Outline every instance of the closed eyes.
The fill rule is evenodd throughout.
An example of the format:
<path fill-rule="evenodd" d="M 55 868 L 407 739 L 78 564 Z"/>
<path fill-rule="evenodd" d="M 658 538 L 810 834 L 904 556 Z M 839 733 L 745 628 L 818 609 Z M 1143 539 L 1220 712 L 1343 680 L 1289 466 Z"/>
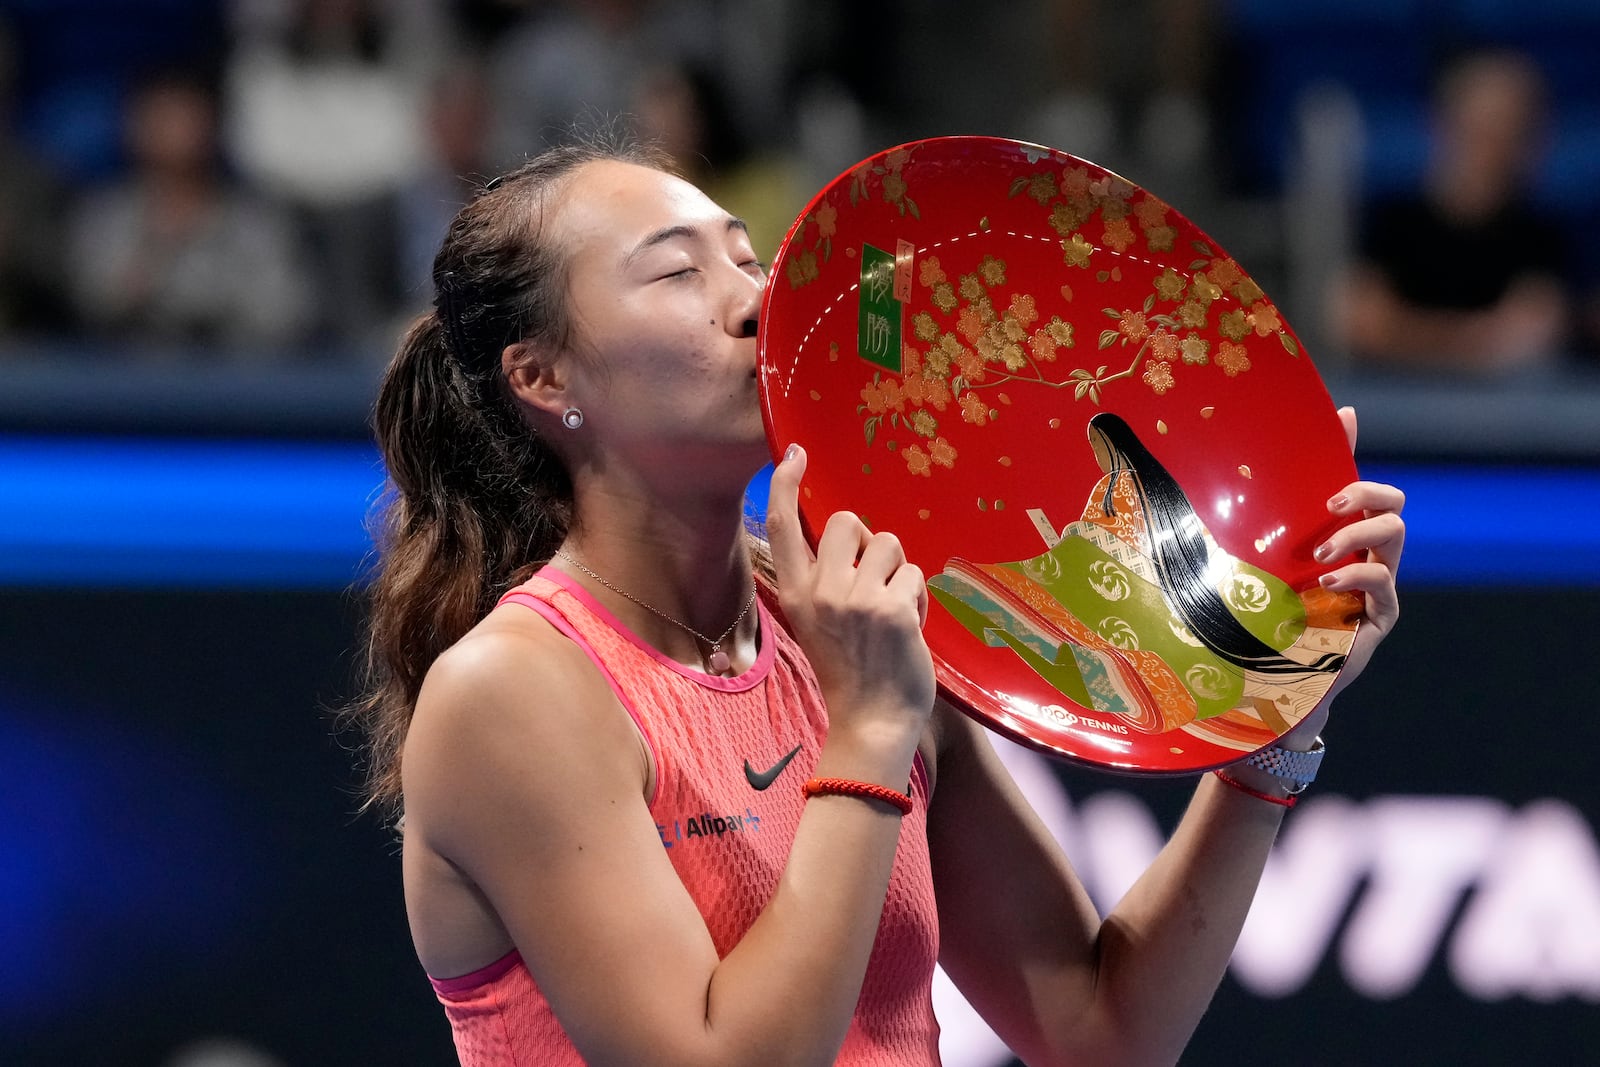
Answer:
<path fill-rule="evenodd" d="M 760 280 L 765 280 L 767 276 L 767 265 L 761 261 L 752 259 L 739 263 L 740 269 L 750 272 Z M 681 280 L 692 277 L 701 273 L 700 268 L 691 266 L 662 275 L 660 280 L 677 279 Z"/>

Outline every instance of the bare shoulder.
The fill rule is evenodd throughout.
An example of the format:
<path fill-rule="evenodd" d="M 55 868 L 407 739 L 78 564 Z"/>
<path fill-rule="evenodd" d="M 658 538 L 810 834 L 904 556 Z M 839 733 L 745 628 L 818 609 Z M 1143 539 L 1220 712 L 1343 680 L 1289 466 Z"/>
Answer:
<path fill-rule="evenodd" d="M 604 920 L 592 909 L 615 903 L 608 885 L 630 884 L 628 873 L 666 862 L 645 800 L 650 763 L 631 720 L 604 678 L 582 649 L 535 612 L 513 605 L 498 609 L 437 660 L 425 679 L 402 758 L 405 890 L 414 941 L 428 973 L 445 976 L 472 972 L 516 945 L 531 967 L 546 968 L 577 951 L 577 934 Z"/>
<path fill-rule="evenodd" d="M 580 650 L 539 615 L 513 606 L 499 608 L 443 653 L 429 669 L 420 692 L 406 748 L 408 770 L 414 755 L 425 755 L 434 743 L 449 743 L 452 738 L 470 739 L 482 728 L 497 734 L 516 729 L 559 728 L 561 717 L 549 713 L 550 703 L 534 695 L 569 693 L 580 700 L 599 681 L 594 670 Z"/>
<path fill-rule="evenodd" d="M 517 688 L 531 681 L 583 685 L 587 660 L 580 650 L 540 615 L 515 605 L 497 608 L 438 658 L 427 674 L 419 699 L 418 717 L 471 713 L 472 701 L 495 696 L 500 690 Z"/>
<path fill-rule="evenodd" d="M 449 839 L 486 806 L 506 805 L 527 815 L 529 808 L 562 796 L 572 774 L 601 773 L 626 781 L 631 771 L 642 789 L 643 769 L 627 718 L 605 680 L 581 649 L 537 614 L 513 605 L 497 609 L 438 659 L 425 677 L 405 746 L 401 769 L 408 825 Z"/>

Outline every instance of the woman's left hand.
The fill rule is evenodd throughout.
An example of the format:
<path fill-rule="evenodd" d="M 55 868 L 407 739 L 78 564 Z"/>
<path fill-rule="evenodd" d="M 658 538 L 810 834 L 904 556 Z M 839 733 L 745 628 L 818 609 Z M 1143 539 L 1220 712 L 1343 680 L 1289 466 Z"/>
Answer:
<path fill-rule="evenodd" d="M 1318 560 L 1333 561 L 1355 554 L 1360 558 L 1323 574 L 1321 586 L 1332 591 L 1361 593 L 1366 607 L 1346 663 L 1320 704 L 1291 734 L 1305 734 L 1307 742 L 1320 731 L 1332 699 L 1361 674 L 1376 648 L 1394 628 L 1399 616 L 1396 575 L 1404 544 L 1406 527 L 1400 515 L 1405 502 L 1403 491 L 1389 484 L 1357 480 L 1336 493 L 1326 505 L 1333 515 L 1353 518 L 1313 552 Z M 1354 409 L 1346 407 L 1338 411 L 1353 452 L 1358 428 Z"/>

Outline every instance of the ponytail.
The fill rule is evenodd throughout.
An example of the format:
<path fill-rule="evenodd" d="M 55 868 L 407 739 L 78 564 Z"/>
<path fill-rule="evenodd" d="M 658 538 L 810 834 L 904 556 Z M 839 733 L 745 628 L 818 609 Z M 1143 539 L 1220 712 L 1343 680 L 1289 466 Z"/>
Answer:
<path fill-rule="evenodd" d="M 488 184 L 456 214 L 434 263 L 435 308 L 411 326 L 381 381 L 373 426 L 390 481 L 376 514 L 378 565 L 370 587 L 364 693 L 346 714 L 365 730 L 367 743 L 367 803 L 397 811 L 401 802 L 400 758 L 423 679 L 434 661 L 488 613 L 501 595 L 551 558 L 574 522 L 571 478 L 554 450 L 527 424 L 501 369 L 505 347 L 526 340 L 554 352 L 570 348 L 565 300 L 567 257 L 544 224 L 552 198 L 589 161 L 618 160 L 661 169 L 661 156 L 602 133 L 591 141 L 552 149 Z"/>
<path fill-rule="evenodd" d="M 565 536 L 571 514 L 571 491 L 566 472 L 549 448 L 522 424 L 507 394 L 483 398 L 448 350 L 445 327 L 435 311 L 414 322 L 382 380 L 373 421 L 390 482 L 375 517 L 379 562 L 368 593 L 367 691 L 352 713 L 366 726 L 368 749 L 367 802 L 397 807 L 400 795 L 400 756 L 423 678 L 434 660 L 490 611 L 500 595 L 549 558 Z"/>

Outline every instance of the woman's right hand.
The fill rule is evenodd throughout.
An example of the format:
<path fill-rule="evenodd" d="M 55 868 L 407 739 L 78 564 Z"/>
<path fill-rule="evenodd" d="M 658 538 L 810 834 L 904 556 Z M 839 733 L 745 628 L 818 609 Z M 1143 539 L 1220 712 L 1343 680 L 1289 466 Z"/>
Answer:
<path fill-rule="evenodd" d="M 936 693 L 932 659 L 922 633 L 929 601 L 922 570 L 907 560 L 899 540 L 892 534 L 871 532 L 856 515 L 841 510 L 830 518 L 814 554 L 806 543 L 801 526 L 797 494 L 808 461 L 803 449 L 792 444 L 772 474 L 767 517 L 767 532 L 777 575 L 780 599 L 789 627 L 807 654 L 829 708 L 830 738 L 843 730 L 870 745 L 914 746 L 928 720 Z"/>

